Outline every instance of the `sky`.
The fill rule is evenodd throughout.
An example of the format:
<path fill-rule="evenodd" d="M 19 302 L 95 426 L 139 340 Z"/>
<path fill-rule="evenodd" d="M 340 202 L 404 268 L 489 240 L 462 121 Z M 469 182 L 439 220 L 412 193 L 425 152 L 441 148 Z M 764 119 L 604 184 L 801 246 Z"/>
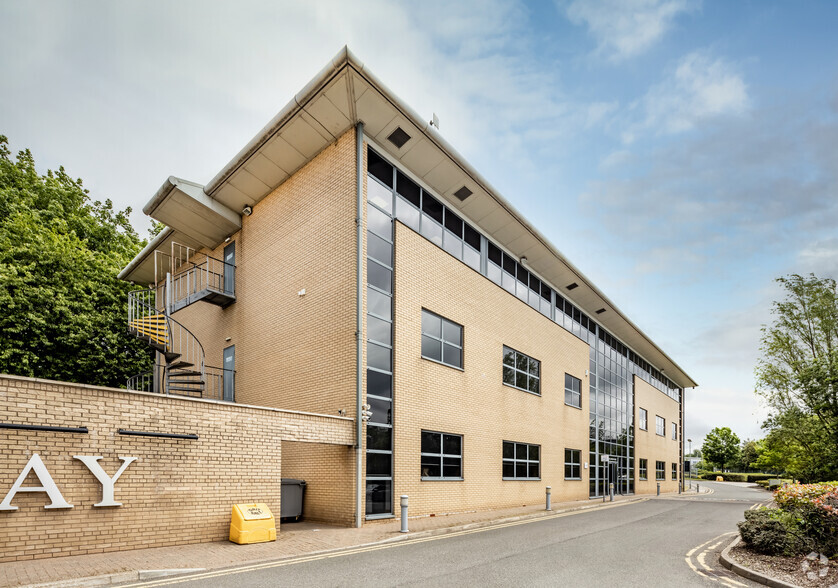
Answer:
<path fill-rule="evenodd" d="M 149 223 L 139 211 L 170 174 L 206 184 L 345 44 L 401 98 L 423 116 L 439 115 L 441 134 L 647 334 L 700 385 L 686 391 L 686 435 L 695 449 L 712 427 L 728 426 L 742 438 L 760 438 L 767 411 L 755 393 L 754 369 L 760 357 L 760 328 L 772 321 L 771 302 L 783 297 L 775 279 L 793 273 L 838 277 L 838 2 L 651 0 L 564 0 L 533 2 L 507 0 L 396 2 L 377 0 L 331 1 L 123 1 L 25 2 L 0 0 L 0 129 L 14 150 L 30 148 L 41 171 L 63 165 L 72 176 L 82 178 L 94 198 L 133 208 L 132 222 L 144 236 Z"/>

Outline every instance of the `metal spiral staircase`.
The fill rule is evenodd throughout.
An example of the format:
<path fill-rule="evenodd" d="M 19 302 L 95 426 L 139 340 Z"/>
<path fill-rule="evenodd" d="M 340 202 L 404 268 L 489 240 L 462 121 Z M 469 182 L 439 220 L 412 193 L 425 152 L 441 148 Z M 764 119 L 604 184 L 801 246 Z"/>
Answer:
<path fill-rule="evenodd" d="M 129 378 L 126 385 L 129 390 L 207 398 L 232 400 L 225 392 L 225 381 L 230 382 L 235 373 L 206 365 L 204 347 L 192 332 L 170 315 L 174 312 L 201 300 L 224 307 L 236 300 L 233 289 L 235 266 L 205 255 L 196 256 L 195 250 L 172 242 L 172 255 L 155 251 L 155 275 L 157 275 L 157 256 L 165 257 L 165 276 L 147 289 L 128 292 L 128 330 L 157 351 L 154 369 Z"/>

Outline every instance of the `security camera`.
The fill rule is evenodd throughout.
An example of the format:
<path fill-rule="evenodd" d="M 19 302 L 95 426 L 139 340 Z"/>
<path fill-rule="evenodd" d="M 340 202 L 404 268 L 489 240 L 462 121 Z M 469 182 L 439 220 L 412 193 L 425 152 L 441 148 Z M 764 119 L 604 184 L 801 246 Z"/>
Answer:
<path fill-rule="evenodd" d="M 242 214 L 245 216 L 250 216 L 252 213 L 252 207 L 248 205 L 246 205 L 242 210 Z"/>

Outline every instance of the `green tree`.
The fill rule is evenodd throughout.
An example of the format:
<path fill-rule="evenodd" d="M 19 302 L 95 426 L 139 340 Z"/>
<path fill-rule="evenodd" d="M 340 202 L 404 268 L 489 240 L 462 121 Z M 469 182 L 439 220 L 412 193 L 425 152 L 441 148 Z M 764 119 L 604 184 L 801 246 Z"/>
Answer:
<path fill-rule="evenodd" d="M 701 449 L 703 458 L 705 461 L 719 469 L 724 469 L 727 464 L 733 464 L 739 457 L 739 447 L 740 441 L 737 435 L 728 427 L 716 427 L 707 434 Z"/>
<path fill-rule="evenodd" d="M 123 386 L 128 376 L 151 368 L 151 355 L 146 345 L 128 335 L 125 324 L 126 298 L 131 285 L 116 279 L 118 272 L 144 245 L 128 221 L 129 210 L 115 211 L 110 200 L 92 203 L 80 180 L 74 180 L 62 169 L 41 175 L 36 171 L 34 158 L 28 150 L 22 151 L 12 160 L 6 136 L 0 135 L 0 372 L 28 376 L 110 386 Z"/>
<path fill-rule="evenodd" d="M 741 443 L 739 463 L 738 467 L 739 471 L 745 472 L 757 467 L 755 464 L 759 456 L 759 442 L 754 440 L 746 440 Z"/>
<path fill-rule="evenodd" d="M 763 427 L 768 433 L 763 463 L 783 464 L 787 473 L 806 481 L 818 481 L 838 478 L 838 294 L 835 280 L 813 276 L 792 275 L 778 280 L 785 290 L 785 299 L 773 305 L 774 322 L 763 327 L 761 344 L 762 358 L 756 368 L 757 390 L 772 411 Z"/>

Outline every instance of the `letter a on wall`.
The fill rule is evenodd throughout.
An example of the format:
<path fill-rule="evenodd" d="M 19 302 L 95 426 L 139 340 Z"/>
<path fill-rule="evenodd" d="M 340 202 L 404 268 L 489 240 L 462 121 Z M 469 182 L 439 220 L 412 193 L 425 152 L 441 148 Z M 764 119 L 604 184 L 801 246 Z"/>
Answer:
<path fill-rule="evenodd" d="M 11 505 L 11 501 L 18 492 L 46 492 L 52 502 L 43 508 L 50 509 L 73 508 L 73 505 L 66 502 L 44 464 L 39 455 L 35 452 L 29 460 L 14 484 L 0 505 L 0 511 L 11 511 L 18 510 L 18 507 Z M 42 486 L 24 487 L 22 485 L 30 471 L 34 471 Z"/>

